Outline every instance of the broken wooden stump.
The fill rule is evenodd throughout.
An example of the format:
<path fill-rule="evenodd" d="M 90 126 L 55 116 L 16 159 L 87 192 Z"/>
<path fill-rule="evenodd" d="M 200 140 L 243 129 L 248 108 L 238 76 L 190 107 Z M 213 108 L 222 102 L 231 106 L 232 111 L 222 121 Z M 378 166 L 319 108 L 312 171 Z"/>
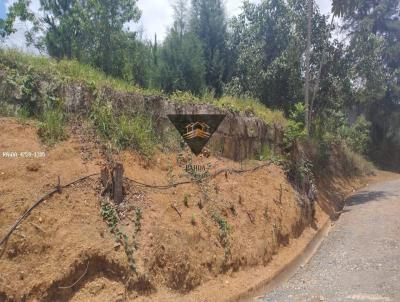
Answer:
<path fill-rule="evenodd" d="M 120 163 L 116 163 L 115 167 L 114 165 L 112 176 L 113 176 L 112 180 L 113 188 L 113 198 L 114 202 L 118 203 L 122 202 L 124 197 L 123 194 L 123 165 Z"/>
<path fill-rule="evenodd" d="M 101 181 L 103 188 L 101 195 L 105 196 L 108 192 L 115 203 L 121 203 L 124 197 L 123 182 L 123 166 L 121 163 L 117 163 L 111 167 L 107 166 L 102 167 L 101 172 Z"/>

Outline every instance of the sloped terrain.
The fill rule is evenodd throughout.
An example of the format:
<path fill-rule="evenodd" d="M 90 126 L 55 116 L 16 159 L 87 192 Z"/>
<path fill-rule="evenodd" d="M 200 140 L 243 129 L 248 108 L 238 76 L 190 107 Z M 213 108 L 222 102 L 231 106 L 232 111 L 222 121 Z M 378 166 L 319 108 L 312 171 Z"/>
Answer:
<path fill-rule="evenodd" d="M 248 161 L 241 164 L 227 159 L 212 157 L 192 158 L 188 151 L 177 153 L 157 153 L 152 159 L 146 159 L 133 152 L 124 151 L 113 155 L 113 160 L 124 163 L 126 199 L 118 207 L 101 195 L 99 176 L 91 177 L 57 193 L 37 207 L 0 248 L 0 301 L 99 301 L 120 301 L 135 300 L 164 301 L 169 300 L 198 301 L 199 297 L 211 297 L 209 301 L 224 300 L 228 296 L 221 296 L 222 287 L 233 296 L 243 290 L 247 272 L 266 267 L 279 251 L 287 253 L 286 260 L 296 254 L 296 249 L 290 249 L 295 238 L 306 243 L 312 235 L 310 225 L 317 229 L 329 218 L 321 209 L 318 202 L 314 205 L 292 187 L 281 167 L 271 164 L 251 170 L 264 162 Z M 64 184 L 85 175 L 99 172 L 106 159 L 103 149 L 89 140 L 88 136 L 72 129 L 68 140 L 50 148 L 43 145 L 38 138 L 35 124 L 2 117 L 0 121 L 0 151 L 31 152 L 46 152 L 44 158 L 29 158 L 0 156 L 0 231 L 1 237 L 18 218 L 36 199 L 56 187 L 58 175 Z M 187 181 L 193 176 L 184 171 L 187 162 L 210 165 L 210 175 L 225 168 L 231 170 L 203 180 L 164 189 L 141 186 L 137 182 L 152 186 Z M 110 222 L 111 215 L 117 219 L 116 228 L 128 237 L 125 244 L 118 240 Z M 335 190 L 343 192 L 351 188 L 349 180 L 337 179 Z M 238 174 L 233 170 L 250 170 Z M 351 182 L 356 187 L 361 182 Z M 306 236 L 300 237 L 305 229 Z M 129 253 L 127 246 L 134 252 Z"/>

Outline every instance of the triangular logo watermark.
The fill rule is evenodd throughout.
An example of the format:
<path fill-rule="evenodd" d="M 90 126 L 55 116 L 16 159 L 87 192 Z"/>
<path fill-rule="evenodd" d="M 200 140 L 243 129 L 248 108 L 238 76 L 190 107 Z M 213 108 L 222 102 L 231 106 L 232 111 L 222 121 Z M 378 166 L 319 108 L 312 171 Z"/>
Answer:
<path fill-rule="evenodd" d="M 167 116 L 174 125 L 185 141 L 191 150 L 196 156 L 200 154 L 207 143 L 213 134 L 217 129 L 221 123 L 224 119 L 226 115 L 220 114 L 172 114 Z"/>

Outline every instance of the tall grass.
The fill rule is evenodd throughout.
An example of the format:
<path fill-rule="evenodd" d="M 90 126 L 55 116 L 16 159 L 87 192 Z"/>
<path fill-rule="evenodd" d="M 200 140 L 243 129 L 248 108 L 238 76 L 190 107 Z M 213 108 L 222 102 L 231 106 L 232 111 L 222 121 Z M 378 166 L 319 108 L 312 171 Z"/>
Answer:
<path fill-rule="evenodd" d="M 43 142 L 49 145 L 53 145 L 58 142 L 64 140 L 68 137 L 65 126 L 65 118 L 63 112 L 59 109 L 53 109 L 51 110 L 45 110 L 42 115 L 41 120 L 39 124 L 38 134 L 41 138 Z"/>
<path fill-rule="evenodd" d="M 346 145 L 342 145 L 341 152 L 342 150 L 343 156 L 343 167 L 345 167 L 346 172 L 350 175 L 373 175 L 376 169 L 374 165 L 363 157 L 362 155 L 353 151 L 348 147 Z"/>
<path fill-rule="evenodd" d="M 105 140 L 113 144 L 118 150 L 122 150 L 130 148 L 136 149 L 144 155 L 149 156 L 153 154 L 157 140 L 154 130 L 152 119 L 144 114 L 120 115 L 115 114 L 110 103 L 105 103 L 95 102 L 92 107 L 91 119 L 100 136 Z"/>
<path fill-rule="evenodd" d="M 10 49 L 0 51 L 0 63 L 11 68 L 21 70 L 27 70 L 30 68 L 45 78 L 51 78 L 63 81 L 79 81 L 98 88 L 103 86 L 107 86 L 119 91 L 128 92 L 132 92 L 144 94 L 152 94 L 158 92 L 154 90 L 142 89 L 124 80 L 109 76 L 100 70 L 89 65 L 83 64 L 75 60 L 68 60 L 64 59 L 58 61 L 49 57 L 30 55 L 11 49 Z"/>
<path fill-rule="evenodd" d="M 270 124 L 276 123 L 285 126 L 286 120 L 282 112 L 277 110 L 271 110 L 256 100 L 226 96 L 219 98 L 214 98 L 213 93 L 205 93 L 201 96 L 196 96 L 188 92 L 176 92 L 171 95 L 167 95 L 161 91 L 153 89 L 147 89 L 141 88 L 127 81 L 106 75 L 105 73 L 91 66 L 80 63 L 75 60 L 62 60 L 58 61 L 49 57 L 28 55 L 15 50 L 0 50 L 0 69 L 2 64 L 3 65 L 13 69 L 18 69 L 22 73 L 29 69 L 33 70 L 42 77 L 46 79 L 51 79 L 63 82 L 78 81 L 96 89 L 99 89 L 105 86 L 110 87 L 116 91 L 137 93 L 144 95 L 162 95 L 176 102 L 212 104 L 220 108 L 239 113 L 257 116 L 262 119 L 265 123 Z"/>
<path fill-rule="evenodd" d="M 145 155 L 150 155 L 153 153 L 156 140 L 154 133 L 151 119 L 143 115 L 136 115 L 129 117 L 123 115 L 117 118 L 113 137 L 114 143 L 118 149 L 123 149 L 132 148 L 136 149 L 140 151 Z"/>
<path fill-rule="evenodd" d="M 242 98 L 230 96 L 224 96 L 220 98 L 214 98 L 213 95 L 207 93 L 200 97 L 195 96 L 189 92 L 182 92 L 178 91 L 173 93 L 170 97 L 172 101 L 176 101 L 186 103 L 211 104 L 219 108 L 227 110 L 231 112 L 244 114 L 258 117 L 262 120 L 268 125 L 277 124 L 283 127 L 286 127 L 287 121 L 282 111 L 269 109 L 265 105 L 258 101 L 253 99 L 247 98 Z"/>

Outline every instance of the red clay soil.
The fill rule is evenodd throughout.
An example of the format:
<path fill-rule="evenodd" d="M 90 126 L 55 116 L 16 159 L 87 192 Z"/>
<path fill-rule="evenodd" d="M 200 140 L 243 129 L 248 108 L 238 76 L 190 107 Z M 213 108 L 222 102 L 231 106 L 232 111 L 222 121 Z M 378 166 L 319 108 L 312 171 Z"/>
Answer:
<path fill-rule="evenodd" d="M 63 190 L 39 205 L 0 248 L 0 301 L 223 301 L 231 299 L 257 282 L 270 276 L 296 255 L 310 240 L 318 228 L 329 218 L 318 204 L 332 204 L 331 198 L 341 201 L 344 195 L 365 183 L 365 179 L 348 180 L 341 177 L 321 181 L 320 199 L 316 205 L 314 229 L 310 227 L 310 208 L 302 196 L 294 190 L 279 166 L 271 165 L 252 172 L 222 174 L 200 184 L 192 183 L 163 190 L 139 186 L 127 180 L 125 184 L 126 199 L 119 207 L 115 206 L 119 218 L 118 227 L 128 237 L 128 241 L 134 248 L 133 257 L 129 260 L 123 244 L 117 242 L 100 213 L 102 197 L 99 177 L 93 177 Z M 33 123 L 1 118 L 0 123 L 0 198 L 0 239 L 9 228 L 38 198 L 55 187 L 59 175 L 63 184 L 85 175 L 99 172 L 104 160 L 101 150 L 85 141 L 84 136 L 71 133 L 69 140 L 51 148 L 44 146 L 37 136 L 37 129 Z M 157 185 L 188 180 L 190 176 L 184 172 L 185 159 L 191 156 L 186 152 L 183 158 L 176 153 L 158 153 L 149 161 L 132 152 L 123 152 L 113 157 L 124 164 L 125 174 L 128 178 L 151 185 Z M 211 173 L 223 168 L 252 168 L 261 162 L 246 162 L 243 166 L 227 159 L 210 157 L 194 159 L 197 164 L 210 164 Z M 24 152 L 46 152 L 45 158 L 4 157 L 2 153 L 7 151 Z M 136 266 L 136 273 L 131 268 L 132 258 Z M 142 214 L 142 219 L 138 218 L 138 208 Z M 394 177 L 389 174 L 378 177 Z"/>

